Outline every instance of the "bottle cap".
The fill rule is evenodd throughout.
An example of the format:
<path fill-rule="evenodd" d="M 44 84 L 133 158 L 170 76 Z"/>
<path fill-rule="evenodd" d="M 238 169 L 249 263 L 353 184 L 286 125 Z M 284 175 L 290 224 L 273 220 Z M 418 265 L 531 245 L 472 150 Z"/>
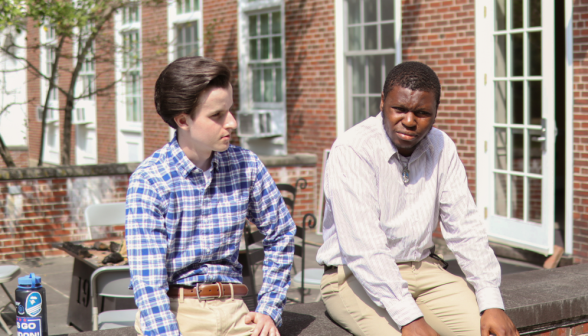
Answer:
<path fill-rule="evenodd" d="M 27 276 L 21 277 L 18 278 L 18 284 L 19 286 L 28 287 L 41 287 L 41 278 L 40 276 L 36 276 L 35 273 L 31 273 Z"/>

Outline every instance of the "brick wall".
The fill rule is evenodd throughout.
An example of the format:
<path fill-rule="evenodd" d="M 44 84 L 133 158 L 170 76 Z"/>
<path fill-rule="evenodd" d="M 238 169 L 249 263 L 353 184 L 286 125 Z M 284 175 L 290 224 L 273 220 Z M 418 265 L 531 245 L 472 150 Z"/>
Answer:
<path fill-rule="evenodd" d="M 141 11 L 142 15 L 142 59 L 143 123 L 144 153 L 145 158 L 149 157 L 152 153 L 160 148 L 168 142 L 170 134 L 169 127 L 160 117 L 156 111 L 154 103 L 154 91 L 155 83 L 159 75 L 168 63 L 167 46 L 167 1 L 156 5 L 144 4 Z"/>
<path fill-rule="evenodd" d="M 18 149 L 10 149 L 10 147 L 9 146 L 9 151 L 12 158 L 16 166 L 21 168 L 28 167 L 29 165 L 29 155 L 28 148 Z M 2 159 L 0 159 L 0 168 L 6 168 L 6 165 Z"/>
<path fill-rule="evenodd" d="M 294 212 L 292 215 L 294 221 L 297 225 L 302 226 L 303 218 L 305 214 L 310 213 L 316 214 L 316 198 L 315 193 L 317 189 L 317 167 L 269 167 L 268 170 L 270 174 L 276 183 L 283 183 L 298 186 L 295 202 Z M 307 183 L 306 188 L 302 189 L 302 182 L 297 184 L 298 178 L 304 178 Z M 284 197 L 292 197 L 288 193 L 284 192 Z"/>
<path fill-rule="evenodd" d="M 569 327 L 564 327 L 549 331 L 529 334 L 527 335 L 540 336 L 584 336 L 588 335 L 588 323 L 578 325 Z"/>
<path fill-rule="evenodd" d="M 321 176 L 323 151 L 330 148 L 336 137 L 336 86 L 335 57 L 335 16 L 333 0 L 291 0 L 285 2 L 286 78 L 287 103 L 288 153 L 311 153 L 316 155 L 319 160 L 317 164 L 317 176 Z"/>
<path fill-rule="evenodd" d="M 574 112 L 574 199 L 573 203 L 574 221 L 574 248 L 575 262 L 588 262 L 588 139 L 588 84 L 588 54 L 588 27 L 586 23 L 588 18 L 588 3 L 584 1 L 574 1 L 573 16 L 574 40 Z"/>
<path fill-rule="evenodd" d="M 475 99 L 475 5 L 474 0 L 437 0 L 423 1 L 403 0 L 402 5 L 403 10 L 402 15 L 403 24 L 402 31 L 403 61 L 419 61 L 427 64 L 436 72 L 440 79 L 442 87 L 441 101 L 435 126 L 448 134 L 456 144 L 459 155 L 465 166 L 469 181 L 469 186 L 475 198 L 475 170 L 476 166 L 475 159 L 475 124 L 476 120 Z"/>
<path fill-rule="evenodd" d="M 27 128 L 28 132 L 27 136 L 29 148 L 29 157 L 36 163 L 38 160 L 40 152 L 41 132 L 41 123 L 37 118 L 36 107 L 41 104 L 40 96 L 41 84 L 39 77 L 31 70 L 27 70 L 27 97 L 31 102 L 27 104 L 28 112 Z M 39 28 L 35 28 L 33 20 L 27 20 L 27 42 L 32 45 L 39 43 Z M 34 66 L 38 68 L 40 61 L 40 56 L 39 49 L 27 48 L 27 60 Z"/>

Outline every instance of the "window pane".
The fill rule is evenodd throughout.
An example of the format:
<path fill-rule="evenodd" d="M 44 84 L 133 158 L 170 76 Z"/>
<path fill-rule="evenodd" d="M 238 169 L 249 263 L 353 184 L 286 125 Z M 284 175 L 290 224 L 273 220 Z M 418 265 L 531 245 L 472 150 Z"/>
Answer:
<path fill-rule="evenodd" d="M 184 42 L 184 37 L 183 35 L 184 29 L 182 29 L 182 26 L 179 26 L 177 29 L 177 40 L 178 44 L 183 44 Z"/>
<path fill-rule="evenodd" d="M 382 85 L 382 81 L 381 56 L 367 56 L 368 74 L 368 92 L 377 94 L 381 93 Z"/>
<path fill-rule="evenodd" d="M 528 34 L 529 53 L 529 76 L 541 76 L 542 72 L 541 69 L 542 65 L 541 48 L 542 43 L 541 36 L 541 32 L 534 32 Z"/>
<path fill-rule="evenodd" d="M 529 124 L 537 125 L 541 125 L 542 113 L 542 81 L 529 81 L 528 85 L 529 91 Z"/>
<path fill-rule="evenodd" d="M 523 34 L 512 34 L 511 37 L 512 53 L 511 57 L 512 71 L 512 76 L 523 76 Z"/>
<path fill-rule="evenodd" d="M 240 133 L 245 134 L 255 134 L 254 123 L 254 115 L 250 114 L 240 114 L 239 117 L 239 123 L 238 125 Z"/>
<path fill-rule="evenodd" d="M 283 85 L 282 80 L 282 70 L 281 68 L 277 68 L 275 69 L 276 75 L 276 86 L 275 84 L 276 92 L 276 102 L 281 102 L 283 101 L 283 97 L 282 86 Z"/>
<path fill-rule="evenodd" d="M 495 128 L 495 169 L 507 170 L 507 135 L 506 128 Z"/>
<path fill-rule="evenodd" d="M 512 8 L 512 13 L 511 11 L 512 19 L 512 24 L 511 28 L 513 29 L 522 28 L 523 26 L 523 0 L 511 0 Z"/>
<path fill-rule="evenodd" d="M 281 13 L 279 12 L 276 12 L 272 13 L 272 33 L 275 34 L 279 34 L 281 31 Z"/>
<path fill-rule="evenodd" d="M 249 35 L 252 36 L 257 36 L 257 16 L 250 16 L 249 19 Z"/>
<path fill-rule="evenodd" d="M 263 35 L 268 35 L 269 33 L 269 14 L 261 14 L 260 17 L 260 34 Z"/>
<path fill-rule="evenodd" d="M 273 37 L 272 40 L 272 58 L 277 59 L 281 58 L 281 37 Z"/>
<path fill-rule="evenodd" d="M 257 69 L 253 70 L 252 82 L 253 90 L 253 101 L 258 102 L 262 101 L 261 100 L 261 71 L 260 69 Z"/>
<path fill-rule="evenodd" d="M 369 97 L 368 99 L 369 105 L 369 109 L 368 111 L 370 116 L 376 116 L 380 111 L 380 104 L 381 98 L 379 97 Z"/>
<path fill-rule="evenodd" d="M 530 27 L 534 27 L 541 26 L 541 0 L 529 0 L 529 25 Z"/>
<path fill-rule="evenodd" d="M 348 0 L 348 24 L 353 24 L 360 23 L 360 0 Z"/>
<path fill-rule="evenodd" d="M 507 77 L 506 47 L 507 49 L 506 42 L 506 35 L 500 35 L 495 37 L 495 77 Z"/>
<path fill-rule="evenodd" d="M 511 114 L 512 118 L 510 122 L 514 124 L 524 124 L 524 94 L 523 90 L 524 86 L 524 83 L 519 81 L 520 82 L 511 82 L 511 95 L 512 99 L 511 106 Z"/>
<path fill-rule="evenodd" d="M 506 109 L 507 103 L 507 99 L 506 82 L 502 81 L 495 83 L 495 123 L 507 123 L 507 113 Z"/>
<path fill-rule="evenodd" d="M 365 111 L 365 98 L 361 97 L 356 97 L 354 98 L 353 99 L 353 109 L 352 113 L 353 119 L 353 125 L 355 125 L 359 123 L 364 120 L 366 116 Z"/>
<path fill-rule="evenodd" d="M 199 10 L 200 8 L 199 0 L 194 0 L 194 4 L 193 7 L 195 11 Z"/>
<path fill-rule="evenodd" d="M 185 0 L 185 12 L 187 13 L 192 11 L 191 4 L 191 0 Z"/>
<path fill-rule="evenodd" d="M 393 49 L 395 46 L 394 25 L 393 22 L 389 24 L 382 24 L 381 27 L 381 48 L 384 49 Z"/>
<path fill-rule="evenodd" d="M 358 56 L 354 57 L 349 57 L 350 60 L 352 76 L 351 80 L 352 86 L 352 93 L 357 94 L 361 94 L 365 93 L 365 58 L 362 56 Z"/>
<path fill-rule="evenodd" d="M 395 65 L 395 55 L 393 54 L 389 54 L 384 56 L 385 58 L 385 74 L 386 76 Z"/>
<path fill-rule="evenodd" d="M 263 101 L 266 102 L 274 102 L 274 90 L 275 84 L 272 77 L 272 69 L 267 69 L 267 68 L 263 70 L 264 76 L 264 97 Z"/>
<path fill-rule="evenodd" d="M 529 189 L 529 193 L 528 220 L 532 222 L 541 223 L 542 221 L 542 180 L 540 179 L 528 178 Z"/>
<path fill-rule="evenodd" d="M 251 60 L 257 60 L 258 58 L 257 41 L 259 40 L 255 39 L 251 39 L 253 40 L 250 40 L 250 56 Z"/>
<path fill-rule="evenodd" d="M 261 59 L 269 59 L 269 54 L 270 50 L 269 43 L 269 38 L 262 38 L 261 40 L 260 38 L 261 48 Z"/>
<path fill-rule="evenodd" d="M 511 218 L 524 219 L 523 214 L 524 216 L 524 177 L 518 176 L 511 176 Z"/>
<path fill-rule="evenodd" d="M 381 0 L 381 20 L 383 21 L 390 20 L 394 20 L 394 1 L 392 0 Z"/>
<path fill-rule="evenodd" d="M 377 0 L 364 0 L 364 22 L 373 22 L 377 21 Z"/>
<path fill-rule="evenodd" d="M 361 50 L 361 27 L 352 27 L 348 29 L 349 33 L 349 37 L 348 46 L 349 50 Z"/>
<path fill-rule="evenodd" d="M 543 136 L 542 132 L 539 130 L 529 130 L 529 155 L 528 172 L 536 174 L 542 174 L 542 143 L 539 138 Z"/>
<path fill-rule="evenodd" d="M 507 175 L 503 174 L 495 174 L 495 211 L 496 215 L 507 217 Z"/>
<path fill-rule="evenodd" d="M 365 38 L 365 50 L 373 50 L 377 49 L 377 26 L 373 25 L 375 26 L 364 26 Z"/>
<path fill-rule="evenodd" d="M 183 31 L 184 29 L 185 35 L 185 42 L 188 43 L 192 42 L 192 31 L 188 25 L 185 25 Z"/>
<path fill-rule="evenodd" d="M 519 129 L 511 129 L 511 161 L 512 170 L 522 172 L 524 169 L 524 137 L 523 130 Z"/>
<path fill-rule="evenodd" d="M 506 28 L 506 0 L 495 0 L 495 30 L 499 31 L 501 30 L 505 30 Z M 506 211 L 505 214 L 506 216 Z"/>

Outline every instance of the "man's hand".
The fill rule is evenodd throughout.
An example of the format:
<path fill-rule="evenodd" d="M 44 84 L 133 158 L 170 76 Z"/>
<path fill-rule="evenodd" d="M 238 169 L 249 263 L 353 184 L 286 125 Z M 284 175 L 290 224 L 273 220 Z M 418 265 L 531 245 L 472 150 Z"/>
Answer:
<path fill-rule="evenodd" d="M 516 328 L 513 323 L 510 319 L 505 313 L 502 309 L 492 308 L 494 309 L 488 309 L 483 312 L 481 319 L 481 335 L 484 336 L 494 335 L 499 336 L 520 336 Z"/>
<path fill-rule="evenodd" d="M 251 336 L 281 336 L 273 320 L 270 316 L 259 313 L 253 312 L 249 312 L 245 317 L 245 323 L 248 324 L 254 323 L 256 326 Z"/>
<path fill-rule="evenodd" d="M 402 336 L 439 336 L 439 334 L 425 322 L 424 318 L 422 317 L 402 327 Z"/>

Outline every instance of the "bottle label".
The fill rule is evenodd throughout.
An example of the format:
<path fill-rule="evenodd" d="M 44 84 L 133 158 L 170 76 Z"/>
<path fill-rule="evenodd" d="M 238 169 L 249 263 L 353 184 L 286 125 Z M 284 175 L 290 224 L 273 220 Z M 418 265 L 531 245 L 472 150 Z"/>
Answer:
<path fill-rule="evenodd" d="M 42 309 L 42 298 L 39 292 L 32 292 L 27 296 L 25 308 L 26 312 L 29 316 L 34 317 L 40 314 Z"/>
<path fill-rule="evenodd" d="M 41 318 L 16 317 L 17 331 L 17 336 L 41 336 Z"/>

